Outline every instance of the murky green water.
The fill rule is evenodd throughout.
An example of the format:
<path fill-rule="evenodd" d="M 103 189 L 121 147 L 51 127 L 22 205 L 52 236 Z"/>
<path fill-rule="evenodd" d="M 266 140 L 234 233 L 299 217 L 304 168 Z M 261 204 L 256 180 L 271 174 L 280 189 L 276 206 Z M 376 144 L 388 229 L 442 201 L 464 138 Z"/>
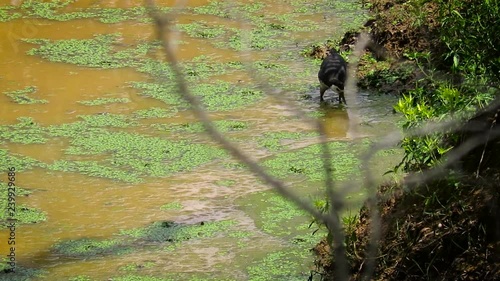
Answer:
<path fill-rule="evenodd" d="M 322 237 L 308 228 L 310 218 L 277 195 L 233 160 L 205 135 L 184 101 L 177 96 L 174 82 L 158 79 L 172 76 L 155 39 L 155 31 L 140 1 L 88 1 L 70 2 L 0 1 L 0 84 L 0 156 L 2 199 L 7 197 L 7 169 L 15 166 L 17 191 L 16 202 L 18 223 L 15 232 L 16 273 L 0 273 L 0 280 L 197 280 L 306 280 L 312 265 L 311 254 L 307 251 Z M 178 46 L 176 51 L 193 92 L 203 100 L 219 128 L 273 174 L 287 181 L 293 190 L 314 200 L 321 198 L 322 171 L 315 130 L 284 105 L 285 97 L 297 104 L 309 115 L 317 116 L 326 126 L 333 153 L 334 176 L 339 180 L 360 179 L 358 154 L 375 138 L 395 128 L 389 98 L 375 98 L 362 94 L 346 109 L 337 107 L 332 93 L 330 104 L 319 106 L 316 74 L 320 62 L 301 57 L 300 51 L 304 46 L 338 37 L 348 29 L 363 22 L 364 13 L 356 2 L 306 1 L 270 1 L 230 2 L 188 1 L 176 21 Z M 364 121 L 358 127 L 355 141 L 349 134 L 348 109 Z M 4 227 L 0 232 L 0 254 L 4 257 L 10 253 L 8 242 L 10 231 Z M 363 190 L 354 189 L 346 195 L 348 205 L 355 209 L 363 197 Z M 391 168 L 392 151 L 381 154 L 387 165 L 377 165 L 379 172 Z M 173 1 L 158 1 L 159 6 L 171 9 Z M 248 74 L 249 65 L 255 75 Z"/>

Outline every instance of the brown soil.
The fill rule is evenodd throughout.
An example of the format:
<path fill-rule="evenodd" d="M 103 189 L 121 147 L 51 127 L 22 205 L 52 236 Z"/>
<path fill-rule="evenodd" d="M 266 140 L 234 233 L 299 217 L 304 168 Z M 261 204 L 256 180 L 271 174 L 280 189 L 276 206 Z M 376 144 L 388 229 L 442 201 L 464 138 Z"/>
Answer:
<path fill-rule="evenodd" d="M 498 220 L 500 213 L 500 174 L 496 173 L 482 178 L 469 177 L 461 180 L 460 186 L 450 186 L 444 181 L 438 181 L 413 188 L 413 192 L 403 192 L 400 187 L 387 198 L 387 190 L 381 190 L 379 208 L 382 224 L 382 234 L 377 246 L 378 250 L 374 280 L 500 280 L 500 224 Z M 365 262 L 364 250 L 367 246 L 370 233 L 369 211 L 364 207 L 360 213 L 357 227 L 348 236 L 357 237 L 353 244 L 347 243 L 349 261 L 351 268 L 351 280 L 362 280 Z M 334 268 L 327 242 L 324 240 L 314 248 L 319 257 L 316 262 L 323 271 L 324 280 L 332 280 Z M 422 198 L 427 198 L 428 202 L 422 202 Z"/>

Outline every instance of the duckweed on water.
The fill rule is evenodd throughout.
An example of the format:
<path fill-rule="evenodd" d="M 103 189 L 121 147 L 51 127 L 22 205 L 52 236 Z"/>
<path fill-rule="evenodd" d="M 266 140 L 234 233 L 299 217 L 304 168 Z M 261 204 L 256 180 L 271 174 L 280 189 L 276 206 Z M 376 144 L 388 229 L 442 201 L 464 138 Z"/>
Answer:
<path fill-rule="evenodd" d="M 113 278 L 114 281 L 174 281 L 179 279 L 164 278 L 160 277 L 149 276 L 139 275 L 127 275 L 125 276 L 121 276 Z"/>
<path fill-rule="evenodd" d="M 277 151 L 282 150 L 288 146 L 283 145 L 282 142 L 284 140 L 296 140 L 318 136 L 318 134 L 314 132 L 307 133 L 297 132 L 267 132 L 257 140 L 258 145 L 263 147 L 271 151 Z"/>
<path fill-rule="evenodd" d="M 54 247 L 54 249 L 57 253 L 69 256 L 82 256 L 82 255 L 91 257 L 96 255 L 109 254 L 120 252 L 124 253 L 123 252 L 130 249 L 125 245 L 122 240 L 118 239 L 97 240 L 85 238 L 84 239 L 63 241 L 64 242 L 57 243 Z"/>
<path fill-rule="evenodd" d="M 249 276 L 249 281 L 272 281 L 276 280 L 299 281 L 307 280 L 309 275 L 307 266 L 304 266 L 303 261 L 311 258 L 310 254 L 303 249 L 293 249 L 295 250 L 280 251 L 269 254 L 262 260 L 252 264 L 247 269 Z"/>
<path fill-rule="evenodd" d="M 212 237 L 220 233 L 227 231 L 228 228 L 236 224 L 234 221 L 216 221 L 193 225 L 185 225 L 167 221 L 162 222 L 155 222 L 149 226 L 141 228 L 122 230 L 119 237 L 115 238 L 102 240 L 86 238 L 75 240 L 69 240 L 57 243 L 53 246 L 54 251 L 60 254 L 68 256 L 80 256 L 91 258 L 97 255 L 113 255 L 126 254 L 138 249 L 144 248 L 144 241 L 155 243 L 180 243 L 187 240 Z M 158 249 L 157 245 L 153 245 L 155 249 Z"/>
<path fill-rule="evenodd" d="M 92 281 L 92 280 L 89 276 L 85 275 L 78 275 L 80 276 L 76 276 L 69 279 L 69 281 Z"/>
<path fill-rule="evenodd" d="M 1 262 L 1 259 L 0 261 L 0 280 L 4 281 L 9 281 L 13 280 L 18 281 L 30 281 L 37 277 L 42 275 L 42 274 L 46 272 L 43 270 L 23 267 L 16 263 L 15 273 L 7 273 L 2 270 L 4 269 L 8 269 L 12 268 L 5 262 Z"/>
<path fill-rule="evenodd" d="M 210 1 L 210 3 L 206 5 L 193 8 L 192 11 L 197 14 L 215 15 L 224 18 L 229 18 L 230 14 L 225 3 L 220 1 Z"/>
<path fill-rule="evenodd" d="M 71 146 L 65 151 L 69 154 L 89 155 L 113 153 L 110 160 L 112 166 L 116 167 L 117 171 L 122 171 L 126 174 L 129 173 L 134 178 L 133 174 L 145 176 L 167 176 L 177 172 L 187 171 L 218 158 L 225 157 L 227 155 L 222 149 L 200 144 L 193 144 L 183 140 L 172 141 L 155 137 L 146 137 L 142 135 L 122 132 L 106 132 L 97 134 L 91 133 L 87 134 L 84 138 L 77 138 L 71 141 Z"/>
<path fill-rule="evenodd" d="M 53 19 L 57 19 L 57 10 L 65 7 L 72 2 L 74 2 L 70 0 L 58 1 L 57 0 L 45 2 L 32 0 L 23 1 L 21 7 L 25 12 L 28 16 L 40 18 Z"/>
<path fill-rule="evenodd" d="M 318 24 L 310 20 L 297 19 L 297 14 L 281 14 L 273 16 L 280 23 L 269 23 L 270 27 L 287 30 L 287 31 L 304 32 L 315 31 L 319 29 Z"/>
<path fill-rule="evenodd" d="M 235 131 L 239 131 L 247 129 L 249 126 L 248 122 L 239 121 L 225 120 L 219 120 L 213 122 L 216 128 L 221 132 L 225 133 Z M 170 131 L 176 132 L 199 133 L 204 132 L 205 130 L 201 122 L 197 122 L 195 123 L 187 123 L 178 125 L 172 124 L 174 125 L 168 125 L 166 123 L 163 129 Z"/>
<path fill-rule="evenodd" d="M 170 105 L 179 105 L 183 104 L 187 107 L 188 106 L 177 93 L 177 87 L 172 84 L 155 83 L 141 82 L 131 82 L 130 85 L 134 88 L 140 90 L 139 94 L 148 97 L 154 98 L 164 102 Z"/>
<path fill-rule="evenodd" d="M 249 48 L 259 50 L 275 48 L 280 47 L 284 44 L 283 39 L 279 39 L 273 38 L 279 35 L 284 36 L 287 34 L 283 31 L 274 29 L 269 26 L 265 26 L 260 28 L 253 28 L 250 33 L 249 40 Z M 231 31 L 235 34 L 228 38 L 228 42 L 215 42 L 214 45 L 220 48 L 225 48 L 229 47 L 234 50 L 239 51 L 243 50 L 243 39 L 241 30 L 232 28 Z"/>
<path fill-rule="evenodd" d="M 79 9 L 73 12 L 65 12 L 61 10 L 75 0 L 63 1 L 49 1 L 45 2 L 28 0 L 23 2 L 18 11 L 24 13 L 26 18 L 27 17 L 41 18 L 56 21 L 67 21 L 77 19 L 85 19 L 94 18 L 103 23 L 109 24 L 132 20 L 142 22 L 150 22 L 150 21 L 146 8 L 141 6 L 124 9 L 125 8 L 95 8 Z M 163 12 L 170 11 L 171 7 L 162 7 L 159 9 Z"/>
<path fill-rule="evenodd" d="M 151 268 L 155 266 L 155 262 L 151 261 L 147 261 L 143 263 L 135 263 L 126 265 L 119 268 L 120 271 L 126 271 L 130 272 L 139 270 L 145 268 Z"/>
<path fill-rule="evenodd" d="M 120 114 L 102 113 L 104 114 L 88 115 L 79 115 L 78 117 L 84 120 L 86 126 L 93 127 L 111 127 L 124 128 L 132 126 L 137 126 L 138 124 L 129 118 L 127 115 Z"/>
<path fill-rule="evenodd" d="M 212 237 L 218 233 L 227 231 L 229 227 L 234 226 L 237 222 L 230 220 L 221 221 L 207 222 L 194 225 L 184 225 L 169 221 L 160 222 L 156 222 L 145 228 L 141 228 L 122 231 L 122 234 L 143 240 L 155 242 L 180 242 L 192 239 Z"/>
<path fill-rule="evenodd" d="M 96 98 L 98 99 L 82 101 L 78 101 L 79 104 L 90 106 L 97 106 L 115 103 L 127 103 L 131 102 L 130 99 L 126 98 Z"/>
<path fill-rule="evenodd" d="M 41 45 L 37 48 L 30 49 L 27 54 L 32 55 L 36 55 L 53 62 L 60 62 L 74 64 L 88 67 L 109 69 L 130 66 L 138 66 L 137 58 L 143 56 L 151 45 L 140 45 L 136 48 L 119 51 L 114 50 L 113 45 L 117 42 L 121 35 L 117 33 L 115 34 L 103 34 L 94 36 L 92 39 L 75 39 L 59 40 L 37 39 L 23 39 L 24 42 Z"/>
<path fill-rule="evenodd" d="M 50 164 L 46 164 L 40 165 L 41 167 L 56 171 L 71 172 L 79 173 L 90 176 L 95 177 L 99 177 L 133 183 L 137 183 L 142 181 L 139 173 L 122 169 L 110 167 L 108 163 L 100 163 L 96 161 L 77 161 L 57 160 Z"/>
<path fill-rule="evenodd" d="M 262 163 L 276 176 L 282 178 L 293 175 L 301 175 L 312 181 L 320 181 L 325 179 L 324 171 L 321 158 L 322 156 L 320 145 L 312 145 L 305 148 L 294 151 L 279 154 L 274 158 L 266 160 Z M 359 168 L 360 163 L 356 154 L 357 149 L 360 149 L 349 142 L 330 142 L 328 146 L 332 154 L 332 164 L 333 170 L 331 173 L 336 180 L 345 180 L 353 176 L 361 176 Z"/>
<path fill-rule="evenodd" d="M 17 224 L 26 224 L 43 222 L 47 219 L 46 215 L 41 211 L 37 209 L 24 205 L 25 204 L 20 205 L 18 204 L 15 209 L 15 213 L 14 218 Z M 0 228 L 7 227 L 9 223 L 5 220 L 11 217 L 12 209 L 8 207 L 9 189 L 8 185 L 4 182 L 0 182 Z M 16 186 L 14 191 L 15 197 L 25 196 L 31 193 L 31 192 L 18 186 Z M 9 195 L 12 196 L 12 194 Z"/>
<path fill-rule="evenodd" d="M 44 135 L 43 128 L 36 123 L 33 118 L 29 117 L 20 117 L 16 119 L 20 122 L 14 125 L 8 125 L 0 126 L 0 141 L 7 141 L 15 143 L 30 144 L 44 144 L 47 140 Z"/>
<path fill-rule="evenodd" d="M 179 202 L 172 202 L 161 206 L 160 209 L 163 210 L 181 210 L 183 209 L 183 205 Z"/>
<path fill-rule="evenodd" d="M 198 21 L 200 22 L 195 22 L 187 24 L 178 24 L 176 25 L 179 30 L 186 32 L 189 36 L 197 38 L 205 38 L 210 39 L 218 37 L 222 35 L 226 32 L 223 26 L 216 26 L 212 27 L 207 23 L 203 21 Z"/>
<path fill-rule="evenodd" d="M 5 22 L 16 19 L 22 16 L 21 14 L 13 11 L 16 8 L 13 6 L 4 6 L 0 7 L 0 22 Z"/>
<path fill-rule="evenodd" d="M 134 118 L 139 119 L 144 119 L 149 118 L 147 119 L 154 118 L 166 118 L 174 116 L 177 112 L 177 109 L 173 108 L 171 109 L 167 109 L 156 107 L 152 107 L 152 108 L 140 110 L 133 112 L 133 114 Z"/>
<path fill-rule="evenodd" d="M 226 111 L 241 108 L 247 106 L 256 102 L 264 97 L 264 95 L 261 91 L 248 87 L 239 87 L 228 82 L 217 80 L 210 83 L 199 83 L 194 85 L 191 90 L 193 94 L 200 96 L 207 110 L 212 111 Z M 188 104 L 177 94 L 177 89 L 175 85 L 166 85 L 157 83 L 135 82 L 131 82 L 132 86 L 142 90 L 141 95 L 143 95 L 158 99 L 168 104 L 182 106 L 187 108 Z"/>
<path fill-rule="evenodd" d="M 233 2 L 230 5 L 221 1 L 210 1 L 210 3 L 206 5 L 193 8 L 192 10 L 194 13 L 201 14 L 213 15 L 218 16 L 223 18 L 244 17 L 249 13 L 253 13 L 261 10 L 265 5 L 264 3 L 258 2 L 249 3 Z"/>
<path fill-rule="evenodd" d="M 3 93 L 13 99 L 14 102 L 20 104 L 43 104 L 48 103 L 48 101 L 43 99 L 34 99 L 27 95 L 33 94 L 37 92 L 37 88 L 34 86 L 29 86 L 21 90 L 5 92 Z"/>
<path fill-rule="evenodd" d="M 107 131 L 103 128 L 97 127 L 90 127 L 88 122 L 81 121 L 70 123 L 66 123 L 59 125 L 54 125 L 48 126 L 45 130 L 48 136 L 53 137 L 61 137 L 76 138 L 80 137 L 85 134 L 90 133 L 98 134 L 100 133 L 104 133 Z"/>
<path fill-rule="evenodd" d="M 198 84 L 193 87 L 192 92 L 202 97 L 202 100 L 208 111 L 224 111 L 236 109 L 252 104 L 263 98 L 265 96 L 261 91 L 247 87 L 239 87 L 231 84 L 231 83 L 223 81 L 216 81 L 216 83 L 210 84 Z"/>
<path fill-rule="evenodd" d="M 40 162 L 34 159 L 29 157 L 10 154 L 7 149 L 0 149 L 0 170 L 5 171 L 6 171 L 11 167 L 15 167 L 16 171 L 22 171 L 27 170 L 40 165 Z"/>
<path fill-rule="evenodd" d="M 157 78 L 168 79 L 173 79 L 174 77 L 173 71 L 169 64 L 169 63 L 162 61 L 155 60 L 150 58 L 146 58 L 142 60 L 141 59 L 141 64 L 137 66 L 137 71 L 148 74 L 152 76 Z M 132 86 L 135 86 L 134 85 L 139 82 L 131 82 Z"/>
<path fill-rule="evenodd" d="M 236 182 L 235 180 L 228 179 L 225 179 L 217 181 L 216 180 L 215 184 L 220 186 L 229 187 L 233 186 L 237 183 Z"/>
<path fill-rule="evenodd" d="M 203 78 L 207 78 L 211 76 L 225 74 L 232 68 L 234 64 L 220 63 L 211 61 L 210 57 L 204 56 L 198 56 L 191 61 L 182 63 L 182 65 L 184 76 L 187 80 L 193 80 Z"/>
<path fill-rule="evenodd" d="M 245 210 L 255 221 L 257 226 L 267 233 L 277 236 L 288 236 L 292 233 L 297 231 L 302 225 L 307 226 L 309 218 L 305 211 L 301 210 L 292 203 L 284 198 L 270 191 L 266 191 L 253 194 L 248 198 L 241 199 Z"/>

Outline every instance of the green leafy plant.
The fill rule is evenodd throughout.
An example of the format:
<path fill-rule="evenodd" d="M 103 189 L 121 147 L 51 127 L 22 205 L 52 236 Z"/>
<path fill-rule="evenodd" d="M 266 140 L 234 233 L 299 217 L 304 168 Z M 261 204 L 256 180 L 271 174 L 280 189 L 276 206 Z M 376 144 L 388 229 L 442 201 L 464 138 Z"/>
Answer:
<path fill-rule="evenodd" d="M 458 88 L 447 83 L 443 82 L 436 82 L 439 84 L 435 90 L 431 90 L 418 87 L 401 97 L 398 102 L 394 107 L 395 110 L 403 114 L 405 118 L 401 126 L 405 130 L 417 129 L 423 125 L 425 121 L 434 121 L 447 120 L 452 118 L 457 121 L 464 120 L 472 115 L 478 108 L 482 107 L 494 97 L 490 93 L 481 91 L 464 86 Z M 401 145 L 405 152 L 403 159 L 396 168 L 396 170 L 402 167 L 404 171 L 415 170 L 419 170 L 437 165 L 445 154 L 451 150 L 454 146 L 457 138 L 451 131 L 443 131 L 439 132 L 434 132 L 430 134 L 406 137 L 402 140 Z"/>

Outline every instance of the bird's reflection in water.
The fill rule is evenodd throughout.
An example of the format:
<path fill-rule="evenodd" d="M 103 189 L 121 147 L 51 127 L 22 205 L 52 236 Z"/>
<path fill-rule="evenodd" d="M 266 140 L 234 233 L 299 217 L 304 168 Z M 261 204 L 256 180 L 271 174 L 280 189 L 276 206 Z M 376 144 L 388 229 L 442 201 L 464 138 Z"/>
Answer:
<path fill-rule="evenodd" d="M 328 138 L 346 138 L 349 127 L 349 119 L 347 111 L 345 107 L 341 105 L 334 105 L 330 103 L 325 102 L 321 102 L 319 110 L 324 115 L 319 118 L 323 124 L 325 128 L 325 133 Z"/>

